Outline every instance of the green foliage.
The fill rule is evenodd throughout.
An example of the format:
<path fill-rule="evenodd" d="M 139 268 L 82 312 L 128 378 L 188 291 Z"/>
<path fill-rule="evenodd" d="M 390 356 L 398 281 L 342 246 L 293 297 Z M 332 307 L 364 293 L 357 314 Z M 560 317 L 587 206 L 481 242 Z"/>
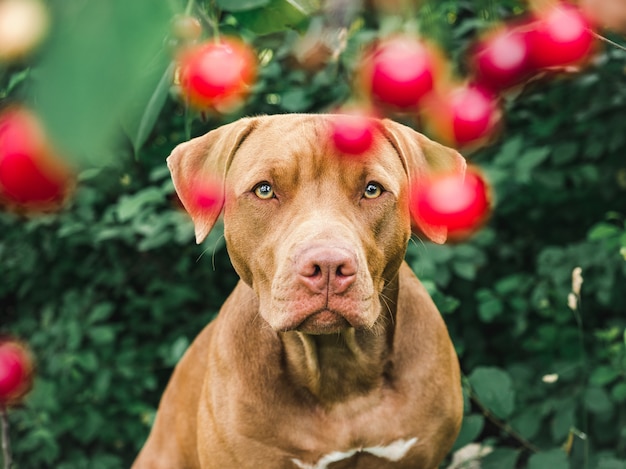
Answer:
<path fill-rule="evenodd" d="M 17 434 L 13 441 L 19 467 L 118 467 L 126 465 L 138 449 L 151 421 L 164 381 L 190 341 L 219 308 L 221 300 L 234 285 L 234 275 L 222 276 L 231 269 L 225 256 L 215 257 L 215 270 L 201 258 L 203 251 L 193 245 L 193 230 L 189 219 L 173 205 L 173 189 L 167 173 L 162 167 L 143 167 L 131 172 L 101 170 L 84 176 L 82 185 L 70 209 L 61 215 L 24 220 L 8 214 L 1 215 L 4 236 L 0 256 L 3 267 L 0 295 L 3 299 L 3 323 L 7 319 L 11 332 L 27 339 L 37 356 L 38 380 L 25 408 L 11 415 Z M 208 248 L 222 251 L 223 246 L 218 240 L 218 228 Z"/>
<path fill-rule="evenodd" d="M 316 11 L 319 7 L 319 3 L 314 0 L 310 1 L 306 0 L 270 0 L 261 2 L 245 0 L 247 1 L 232 2 L 224 0 L 220 2 L 224 10 L 235 13 L 235 17 L 240 25 L 256 34 L 263 35 L 285 31 L 286 28 L 298 28 L 304 25 L 308 21 L 309 15 Z"/>
<path fill-rule="evenodd" d="M 499 18 L 512 18 L 524 9 L 518 2 L 429 1 L 410 18 L 380 18 L 368 9 L 349 20 L 347 42 L 337 58 L 314 70 L 298 66 L 292 54 L 307 28 L 314 26 L 321 5 L 305 0 L 248 0 L 216 1 L 222 12 L 207 11 L 210 2 L 199 2 L 197 12 L 209 27 L 218 20 L 222 31 L 239 34 L 256 47 L 261 65 L 258 81 L 245 107 L 230 116 L 202 116 L 185 108 L 170 85 L 172 52 L 165 31 L 169 19 L 185 7 L 174 2 L 127 2 L 118 1 L 73 8 L 66 2 L 49 2 L 59 22 L 39 57 L 28 66 L 14 65 L 0 80 L 0 96 L 8 100 L 23 100 L 36 105 L 58 144 L 68 152 L 81 170 L 77 192 L 63 213 L 27 218 L 0 212 L 0 330 L 25 338 L 37 355 L 38 379 L 24 407 L 10 413 L 16 468 L 127 468 L 147 435 L 159 398 L 175 363 L 202 327 L 212 318 L 236 281 L 218 227 L 202 246 L 194 246 L 192 225 L 176 200 L 164 160 L 174 145 L 242 115 L 326 111 L 349 99 L 358 52 L 384 29 L 419 23 L 421 31 L 441 43 L 460 72 L 464 69 L 462 57 L 472 38 Z M 501 139 L 467 157 L 484 170 L 493 186 L 496 209 L 486 228 L 466 242 L 441 246 L 412 242 L 406 258 L 441 308 L 457 349 L 464 374 L 465 418 L 456 449 L 475 441 L 493 450 L 482 459 L 483 468 L 617 469 L 626 466 L 626 135 L 623 128 L 625 51 L 608 46 L 588 69 L 578 74 L 543 77 L 505 100 L 507 123 Z M 581 267 L 584 281 L 574 309 L 568 307 L 574 267 Z"/>
<path fill-rule="evenodd" d="M 57 2 L 57 19 L 53 33 L 35 70 L 41 78 L 33 80 L 29 94 L 51 133 L 56 136 L 58 145 L 70 156 L 74 156 L 78 163 L 93 165 L 106 164 L 113 155 L 106 151 L 118 127 L 120 115 L 125 112 L 132 112 L 137 100 L 142 110 L 145 106 L 144 90 L 154 89 L 154 85 L 165 69 L 169 60 L 167 51 L 162 50 L 162 42 L 168 30 L 169 21 L 173 13 L 166 2 L 112 0 L 107 2 L 90 2 L 80 6 L 67 2 Z M 64 110 L 62 119 L 58 118 L 60 109 Z"/>

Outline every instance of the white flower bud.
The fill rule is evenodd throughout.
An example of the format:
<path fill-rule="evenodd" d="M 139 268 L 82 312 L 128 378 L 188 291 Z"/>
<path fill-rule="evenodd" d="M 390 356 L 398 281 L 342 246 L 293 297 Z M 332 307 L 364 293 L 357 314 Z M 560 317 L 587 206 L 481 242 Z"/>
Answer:
<path fill-rule="evenodd" d="M 548 384 L 552 384 L 557 382 L 559 378 L 559 375 L 555 373 L 551 374 L 548 374 L 543 376 L 542 379 L 543 382 Z"/>
<path fill-rule="evenodd" d="M 579 267 L 577 267 L 573 269 L 572 274 L 572 292 L 577 295 L 580 295 L 581 288 L 583 281 L 582 273 L 582 269 Z"/>
<path fill-rule="evenodd" d="M 568 306 L 571 310 L 576 311 L 578 306 L 578 299 L 577 295 L 571 292 L 570 292 L 568 296 L 568 298 L 567 302 Z"/>

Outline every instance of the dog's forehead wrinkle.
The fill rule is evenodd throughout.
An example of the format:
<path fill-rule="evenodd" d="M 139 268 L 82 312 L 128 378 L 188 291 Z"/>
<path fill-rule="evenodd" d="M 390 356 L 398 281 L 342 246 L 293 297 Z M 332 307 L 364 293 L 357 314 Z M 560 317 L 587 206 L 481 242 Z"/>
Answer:
<path fill-rule="evenodd" d="M 365 184 L 371 180 L 381 183 L 386 190 L 396 194 L 405 175 L 401 159 L 391 159 L 385 156 L 394 150 L 389 143 L 385 142 L 378 145 L 371 151 L 356 158 L 338 154 L 328 137 L 328 122 L 324 120 L 300 120 L 285 128 L 275 129 L 266 122 L 264 127 L 248 136 L 240 151 L 249 153 L 249 157 L 237 158 L 240 168 L 238 179 L 255 177 L 255 183 L 265 179 L 284 188 L 300 188 L 305 182 L 324 183 L 327 187 L 317 186 L 316 194 L 320 195 L 325 191 L 336 193 L 337 189 L 354 192 L 365 188 Z"/>
<path fill-rule="evenodd" d="M 409 169 L 407 160 L 405 155 L 403 155 L 401 149 L 396 146 L 396 145 L 390 137 L 386 132 L 382 133 L 384 140 L 384 145 L 391 151 L 396 155 L 398 161 L 402 166 L 404 174 L 408 177 L 409 173 Z"/>

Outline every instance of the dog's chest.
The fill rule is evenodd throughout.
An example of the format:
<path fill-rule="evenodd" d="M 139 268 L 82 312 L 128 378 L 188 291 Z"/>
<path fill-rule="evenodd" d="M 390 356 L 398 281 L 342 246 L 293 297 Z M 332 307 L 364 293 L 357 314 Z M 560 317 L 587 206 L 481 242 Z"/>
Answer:
<path fill-rule="evenodd" d="M 343 467 L 341 463 L 348 464 L 344 467 L 353 467 L 357 460 L 361 457 L 367 458 L 372 462 L 375 458 L 379 460 L 378 464 L 385 462 L 400 462 L 417 442 L 417 436 L 409 439 L 400 439 L 386 445 L 375 446 L 360 448 L 355 448 L 345 451 L 334 451 L 323 456 L 314 463 L 306 463 L 298 459 L 291 459 L 295 466 L 301 469 L 333 469 Z"/>

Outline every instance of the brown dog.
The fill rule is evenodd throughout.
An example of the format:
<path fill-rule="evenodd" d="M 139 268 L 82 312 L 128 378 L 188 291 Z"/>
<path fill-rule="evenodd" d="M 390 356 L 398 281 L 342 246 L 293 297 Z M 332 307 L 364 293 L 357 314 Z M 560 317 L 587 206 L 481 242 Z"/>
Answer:
<path fill-rule="evenodd" d="M 463 157 L 402 125 L 387 120 L 377 121 L 374 148 L 358 158 L 338 154 L 328 139 L 332 115 L 281 115 L 242 119 L 178 146 L 167 160 L 177 192 L 194 221 L 198 243 L 207 236 L 220 212 L 198 205 L 195 182 L 199 178 L 224 178 L 224 228 L 229 255 L 241 280 L 214 321 L 203 330 L 177 366 L 162 399 L 151 434 L 133 467 L 137 469 L 167 468 L 246 469 L 436 468 L 453 444 L 462 420 L 462 400 L 458 362 L 443 320 L 426 291 L 403 260 L 413 227 L 437 243 L 446 240 L 445 228 L 426 225 L 409 207 L 409 187 L 436 170 L 465 171 Z"/>

